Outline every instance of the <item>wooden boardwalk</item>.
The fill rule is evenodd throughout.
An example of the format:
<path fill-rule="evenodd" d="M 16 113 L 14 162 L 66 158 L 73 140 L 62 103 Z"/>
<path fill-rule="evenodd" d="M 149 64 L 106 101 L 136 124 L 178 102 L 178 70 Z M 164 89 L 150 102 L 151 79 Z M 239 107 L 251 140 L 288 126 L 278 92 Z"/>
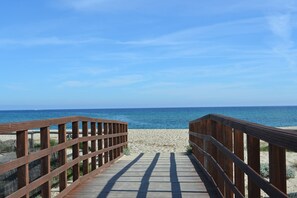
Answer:
<path fill-rule="evenodd" d="M 142 154 L 123 157 L 110 167 L 100 174 L 86 181 L 70 192 L 66 197 L 70 198 L 79 197 L 79 198 L 86 197 L 90 198 L 95 197 L 154 197 L 217 197 L 215 189 L 211 187 L 193 160 L 188 156 L 182 153 L 157 153 L 155 154 Z"/>

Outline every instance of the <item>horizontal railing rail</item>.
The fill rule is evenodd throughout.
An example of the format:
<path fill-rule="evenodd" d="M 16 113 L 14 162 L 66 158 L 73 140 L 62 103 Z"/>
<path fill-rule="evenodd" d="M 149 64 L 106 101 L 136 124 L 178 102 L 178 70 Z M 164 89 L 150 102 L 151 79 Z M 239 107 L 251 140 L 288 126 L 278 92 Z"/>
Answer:
<path fill-rule="evenodd" d="M 268 195 L 272 197 L 287 197 L 286 174 L 286 150 L 290 150 L 290 152 L 297 152 L 297 135 L 296 131 L 287 130 L 270 127 L 228 117 L 221 115 L 210 114 L 189 123 L 189 142 L 193 149 L 193 154 L 210 177 L 217 186 L 222 196 L 227 197 L 246 197 L 245 187 L 246 183 L 245 178 L 246 174 L 248 179 L 247 186 L 248 190 L 247 195 L 250 197 L 260 197 L 260 188 Z M 264 178 L 260 175 L 260 140 L 268 143 L 269 167 L 269 181 Z M 245 163 L 245 156 L 247 160 Z"/>
<path fill-rule="evenodd" d="M 123 150 L 127 147 L 128 137 L 128 123 L 112 120 L 98 119 L 83 117 L 66 117 L 62 118 L 14 123 L 0 124 L 0 136 L 8 133 L 15 134 L 16 144 L 16 154 L 17 158 L 13 160 L 0 165 L 0 175 L 12 170 L 16 170 L 17 174 L 17 188 L 18 190 L 8 195 L 8 197 L 29 197 L 32 192 L 40 187 L 41 197 L 51 197 L 52 193 L 51 191 L 53 178 L 58 178 L 58 182 L 59 194 L 54 195 L 57 197 L 64 197 L 68 192 L 87 179 L 97 174 L 123 155 Z M 30 171 L 28 164 L 40 160 L 40 170 L 41 176 L 33 181 L 29 180 Z M 29 152 L 30 143 L 29 138 L 29 134 L 35 134 L 37 133 L 40 135 L 40 150 Z M 51 134 L 56 134 L 58 141 L 57 145 L 51 146 L 50 143 Z M 51 167 L 52 157 L 56 152 L 59 156 L 55 160 L 55 168 Z M 72 181 L 67 180 L 68 172 L 72 172 Z M 67 159 L 67 151 L 71 151 L 72 155 L 72 159 Z M 51 132 L 51 127 L 56 127 L 55 132 Z M 66 124 L 71 125 L 70 129 L 66 129 Z M 66 135 L 71 131 L 71 136 Z M 39 132 L 35 132 L 38 127 Z"/>

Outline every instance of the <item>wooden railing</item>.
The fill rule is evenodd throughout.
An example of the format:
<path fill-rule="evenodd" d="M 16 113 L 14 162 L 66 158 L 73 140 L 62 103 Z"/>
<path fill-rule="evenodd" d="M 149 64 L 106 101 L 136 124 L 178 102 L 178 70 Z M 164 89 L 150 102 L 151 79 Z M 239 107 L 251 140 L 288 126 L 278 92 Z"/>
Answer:
<path fill-rule="evenodd" d="M 8 196 L 11 197 L 29 197 L 31 191 L 41 187 L 41 197 L 51 197 L 51 182 L 54 177 L 58 177 L 59 194 L 56 197 L 62 197 L 82 182 L 97 174 L 123 155 L 123 148 L 127 147 L 128 125 L 124 122 L 110 120 L 96 119 L 84 117 L 67 117 L 63 118 L 16 123 L 0 124 L 0 134 L 11 133 L 15 133 L 16 137 L 16 152 L 17 158 L 9 162 L 0 165 L 0 175 L 16 168 L 17 172 L 18 190 Z M 40 128 L 40 150 L 38 151 L 29 153 L 28 149 L 29 145 L 28 136 L 28 130 Z M 41 177 L 33 181 L 29 182 L 29 163 L 40 159 L 41 171 Z M 58 131 L 58 144 L 54 146 L 50 146 L 50 127 L 56 127 Z M 51 171 L 51 155 L 58 152 L 58 167 Z M 70 139 L 66 139 L 66 126 L 70 126 L 71 134 Z M 68 170 L 72 170 L 72 182 L 67 181 L 67 174 Z M 72 151 L 72 159 L 67 159 L 67 150 Z M 79 169 L 82 161 L 82 171 Z M 79 150 L 82 145 L 82 152 Z"/>
<path fill-rule="evenodd" d="M 285 130 L 261 125 L 240 120 L 220 115 L 216 115 L 210 114 L 189 123 L 189 142 L 193 150 L 193 154 L 216 185 L 219 191 L 223 197 L 245 197 L 247 194 L 249 198 L 260 197 L 260 188 L 267 194 L 272 197 L 287 197 L 286 176 L 286 152 L 287 148 L 291 152 L 297 152 L 297 135 L 296 131 Z M 260 140 L 267 142 L 269 146 L 269 181 L 260 176 Z M 248 192 L 245 192 L 245 174 L 248 179 L 247 184 Z M 247 149 L 243 148 L 246 144 Z"/>

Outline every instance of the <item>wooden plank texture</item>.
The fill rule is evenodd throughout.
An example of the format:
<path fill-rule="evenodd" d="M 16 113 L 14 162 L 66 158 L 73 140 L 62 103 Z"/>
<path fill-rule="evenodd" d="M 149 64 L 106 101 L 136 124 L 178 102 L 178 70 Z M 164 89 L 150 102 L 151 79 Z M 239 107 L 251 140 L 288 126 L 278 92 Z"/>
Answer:
<path fill-rule="evenodd" d="M 287 187 L 286 182 L 287 184 L 286 173 L 286 150 L 277 146 L 270 144 L 269 145 L 269 172 L 270 182 L 275 186 L 282 191 L 282 192 L 287 193 Z"/>
<path fill-rule="evenodd" d="M 94 197 L 219 197 L 213 191 L 213 186 L 206 186 L 203 182 L 205 178 L 202 178 L 202 174 L 198 167 L 195 167 L 187 155 L 180 153 L 154 153 L 150 154 L 144 154 L 125 156 L 117 162 L 97 176 L 83 183 L 71 191 L 65 196 L 67 198 Z"/>
<path fill-rule="evenodd" d="M 46 149 L 50 147 L 50 132 L 49 127 L 44 127 L 40 129 L 40 141 L 41 149 Z M 42 158 L 41 159 L 41 174 L 43 175 L 47 175 L 50 171 L 50 155 L 48 155 Z M 46 181 L 41 187 L 41 193 L 42 197 L 51 197 L 51 185 L 50 181 Z"/>
<path fill-rule="evenodd" d="M 16 134 L 16 152 L 17 158 L 18 158 L 29 155 L 28 154 L 28 131 L 18 131 Z M 18 185 L 18 189 L 20 189 L 23 187 L 24 187 L 29 184 L 29 171 L 28 164 L 27 164 L 20 166 L 17 170 Z M 28 197 L 30 197 L 29 196 L 28 192 L 23 198 Z"/>
<path fill-rule="evenodd" d="M 59 144 L 62 144 L 66 142 L 66 125 L 64 124 L 62 124 L 58 126 L 59 135 L 58 136 L 58 140 Z M 59 174 L 59 188 L 60 192 L 64 190 L 67 186 L 67 171 L 63 171 L 63 172 Z M 64 150 L 59 151 L 59 166 L 63 166 L 67 161 L 67 156 L 66 149 L 62 149 Z"/>

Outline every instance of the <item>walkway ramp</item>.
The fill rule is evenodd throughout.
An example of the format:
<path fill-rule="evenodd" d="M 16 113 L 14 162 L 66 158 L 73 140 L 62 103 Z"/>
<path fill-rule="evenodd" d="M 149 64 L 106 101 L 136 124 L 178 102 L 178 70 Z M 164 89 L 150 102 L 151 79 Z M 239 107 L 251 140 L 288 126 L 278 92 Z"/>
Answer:
<path fill-rule="evenodd" d="M 215 189 L 210 188 L 206 179 L 204 179 L 202 172 L 197 167 L 191 157 L 182 153 L 168 153 L 142 154 L 137 155 L 125 156 L 100 174 L 86 181 L 70 192 L 66 197 L 70 198 L 79 197 L 79 198 L 86 197 L 90 198 L 95 197 L 167 197 L 215 197 Z"/>

